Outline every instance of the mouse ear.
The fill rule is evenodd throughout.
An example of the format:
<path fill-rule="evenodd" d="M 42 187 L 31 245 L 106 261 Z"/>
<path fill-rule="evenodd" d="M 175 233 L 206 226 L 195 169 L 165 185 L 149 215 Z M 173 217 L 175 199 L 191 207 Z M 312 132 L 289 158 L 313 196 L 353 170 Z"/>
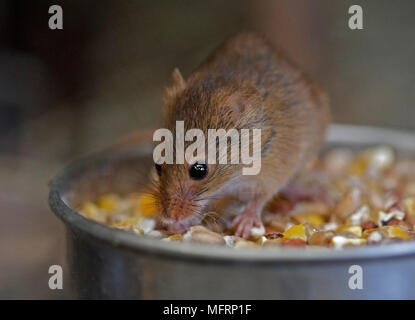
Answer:
<path fill-rule="evenodd" d="M 173 82 L 173 86 L 174 86 L 179 89 L 183 89 L 182 90 L 186 87 L 186 83 L 179 69 L 177 68 L 176 67 L 173 71 L 172 76 Z"/>
<path fill-rule="evenodd" d="M 178 93 L 182 92 L 186 87 L 186 83 L 181 73 L 177 67 L 173 71 L 172 76 L 173 84 L 171 87 L 167 88 L 166 92 L 167 98 L 171 98 L 175 97 Z"/>

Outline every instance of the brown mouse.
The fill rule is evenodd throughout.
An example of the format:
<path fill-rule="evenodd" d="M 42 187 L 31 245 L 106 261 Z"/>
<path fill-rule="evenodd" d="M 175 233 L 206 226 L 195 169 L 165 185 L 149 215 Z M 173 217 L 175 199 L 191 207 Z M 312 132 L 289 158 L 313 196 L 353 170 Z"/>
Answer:
<path fill-rule="evenodd" d="M 266 203 L 277 193 L 316 155 L 325 135 L 325 131 L 330 119 L 328 98 L 323 91 L 269 44 L 263 37 L 251 32 L 238 34 L 221 44 L 191 75 L 184 79 L 177 69 L 173 72 L 173 86 L 167 89 L 163 119 L 163 127 L 169 129 L 175 136 L 176 121 L 184 121 L 184 130 L 195 128 L 201 129 L 207 137 L 207 129 L 252 129 L 257 128 L 261 129 L 261 171 L 255 175 L 242 175 L 242 164 L 207 164 L 203 161 L 180 164 L 156 164 L 158 176 L 156 184 L 156 198 L 161 208 L 161 220 L 172 232 L 183 232 L 192 225 L 200 223 L 203 218 L 204 211 L 210 203 L 226 195 L 236 196 L 246 203 L 245 210 L 231 223 L 236 235 L 248 238 L 253 227 L 261 225 L 261 213 Z"/>

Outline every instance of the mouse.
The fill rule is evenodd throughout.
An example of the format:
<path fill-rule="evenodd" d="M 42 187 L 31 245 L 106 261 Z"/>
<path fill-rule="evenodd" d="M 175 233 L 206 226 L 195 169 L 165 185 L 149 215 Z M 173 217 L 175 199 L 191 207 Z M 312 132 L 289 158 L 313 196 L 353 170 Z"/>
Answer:
<path fill-rule="evenodd" d="M 256 175 L 242 175 L 243 165 L 232 163 L 210 163 L 205 159 L 198 159 L 192 163 L 155 163 L 155 198 L 160 209 L 160 223 L 171 232 L 183 233 L 192 226 L 201 223 L 209 206 L 223 197 L 232 196 L 245 203 L 243 209 L 232 221 L 230 227 L 238 237 L 249 238 L 252 229 L 261 226 L 261 214 L 266 204 L 278 193 L 317 156 L 331 118 L 328 95 L 319 85 L 314 82 L 297 67 L 279 50 L 270 44 L 264 36 L 254 32 L 241 32 L 223 42 L 188 76 L 184 77 L 177 68 L 173 70 L 172 83 L 166 90 L 162 115 L 163 128 L 168 128 L 175 136 L 177 122 L 181 120 L 185 131 L 195 128 L 200 129 L 207 137 L 209 129 L 260 129 L 260 150 L 261 168 Z M 186 146 L 192 142 L 185 142 Z"/>

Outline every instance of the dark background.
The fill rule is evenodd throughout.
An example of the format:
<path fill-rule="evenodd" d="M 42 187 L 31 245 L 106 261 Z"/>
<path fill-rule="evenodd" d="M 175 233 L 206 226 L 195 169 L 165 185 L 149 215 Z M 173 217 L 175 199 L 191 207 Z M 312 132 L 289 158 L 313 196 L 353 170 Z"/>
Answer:
<path fill-rule="evenodd" d="M 263 32 L 275 44 L 287 52 L 293 60 L 330 92 L 335 122 L 366 124 L 415 130 L 415 1 L 409 1 L 255 0 L 172 1 L 95 0 L 47 1 L 0 0 L 0 298 L 52 298 L 67 297 L 66 293 L 49 290 L 47 285 L 49 265 L 64 264 L 64 242 L 63 227 L 50 211 L 47 204 L 48 181 L 68 162 L 75 157 L 112 144 L 132 131 L 157 127 L 162 103 L 162 95 L 174 67 L 179 67 L 185 76 L 221 41 L 240 30 L 253 29 Z M 364 30 L 348 29 L 348 7 L 353 4 L 361 4 L 364 12 Z M 63 7 L 64 30 L 50 30 L 48 8 L 56 3 Z"/>

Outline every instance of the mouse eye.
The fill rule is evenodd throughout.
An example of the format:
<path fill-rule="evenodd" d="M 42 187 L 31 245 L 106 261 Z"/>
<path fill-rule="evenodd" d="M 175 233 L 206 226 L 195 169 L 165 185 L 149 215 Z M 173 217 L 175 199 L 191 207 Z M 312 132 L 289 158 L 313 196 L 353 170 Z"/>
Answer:
<path fill-rule="evenodd" d="M 190 167 L 189 174 L 191 178 L 195 180 L 200 180 L 207 176 L 208 171 L 208 167 L 206 164 L 202 164 L 196 163 Z"/>
<path fill-rule="evenodd" d="M 158 175 L 160 176 L 161 174 L 161 170 L 162 168 L 160 164 L 155 163 L 155 167 Z"/>

